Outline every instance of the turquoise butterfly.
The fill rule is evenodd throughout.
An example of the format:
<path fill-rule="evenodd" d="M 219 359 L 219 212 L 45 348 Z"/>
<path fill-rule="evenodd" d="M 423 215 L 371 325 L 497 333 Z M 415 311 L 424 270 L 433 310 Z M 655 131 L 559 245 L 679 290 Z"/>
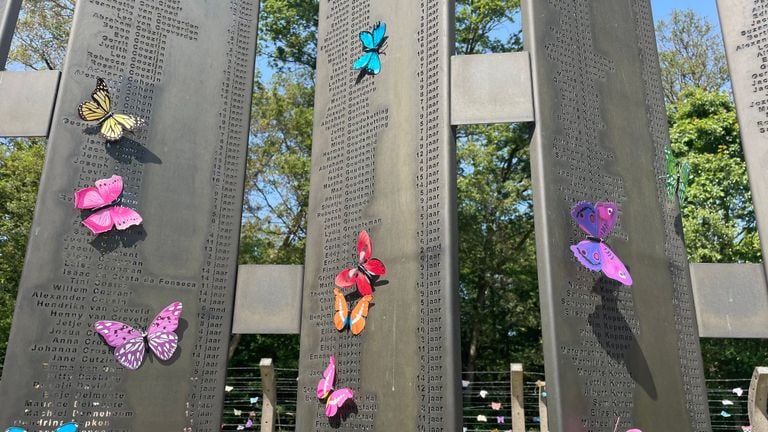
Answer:
<path fill-rule="evenodd" d="M 78 428 L 77 424 L 73 422 L 63 424 L 63 425 L 57 428 L 55 432 L 77 432 Z M 21 428 L 17 427 L 12 427 L 5 430 L 5 432 L 27 432 L 26 429 Z"/>
<path fill-rule="evenodd" d="M 380 55 L 388 36 L 385 36 L 386 30 L 386 24 L 382 22 L 377 22 L 373 27 L 371 32 L 367 31 L 363 31 L 359 33 L 359 38 L 363 45 L 363 55 L 354 62 L 353 69 L 357 70 L 361 70 L 361 73 L 376 75 L 381 71 L 381 66 Z"/>
<path fill-rule="evenodd" d="M 673 199 L 676 193 L 678 196 L 680 205 L 684 204 L 687 196 L 687 192 L 691 169 L 689 162 L 681 162 L 673 155 L 672 151 L 669 147 L 665 147 L 666 167 L 667 172 L 666 179 L 666 187 L 669 199 Z"/>

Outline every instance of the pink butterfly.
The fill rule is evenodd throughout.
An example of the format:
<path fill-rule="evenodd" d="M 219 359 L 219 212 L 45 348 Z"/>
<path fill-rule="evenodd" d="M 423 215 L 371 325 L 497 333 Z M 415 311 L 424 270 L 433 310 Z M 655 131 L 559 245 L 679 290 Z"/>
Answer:
<path fill-rule="evenodd" d="M 357 240 L 358 264 L 356 268 L 349 268 L 342 271 L 336 276 L 335 284 L 342 288 L 348 288 L 356 285 L 359 292 L 364 296 L 372 294 L 372 288 L 371 283 L 375 277 L 385 275 L 386 269 L 383 263 L 378 259 L 372 257 L 372 247 L 369 235 L 365 230 L 360 232 Z"/>
<path fill-rule="evenodd" d="M 114 175 L 110 178 L 95 181 L 95 186 L 82 189 L 75 192 L 75 207 L 79 209 L 98 209 L 110 205 L 123 193 L 123 182 L 121 176 Z M 140 224 L 142 220 L 141 216 L 135 211 L 129 208 L 120 206 L 113 206 L 96 211 L 82 222 L 95 234 L 99 234 L 111 230 L 113 226 L 120 230 L 124 230 L 131 226 Z"/>
<path fill-rule="evenodd" d="M 569 247 L 574 255 L 581 264 L 593 271 L 601 271 L 608 277 L 627 285 L 632 285 L 632 278 L 624 264 L 604 242 L 605 237 L 610 233 L 618 218 L 618 206 L 612 202 L 599 202 L 595 204 L 588 202 L 579 202 L 571 209 L 571 214 L 582 230 L 588 234 L 587 239 Z"/>
<path fill-rule="evenodd" d="M 500 402 L 492 402 L 491 404 L 491 408 L 494 410 L 500 410 L 502 405 Z"/>
<path fill-rule="evenodd" d="M 115 356 L 119 363 L 125 367 L 132 370 L 138 369 L 144 358 L 147 344 L 160 360 L 169 360 L 175 352 L 178 342 L 178 337 L 175 332 L 177 328 L 182 310 L 182 302 L 174 302 L 167 306 L 154 318 L 147 331 L 143 333 L 123 323 L 116 321 L 99 321 L 94 324 L 94 329 L 103 336 L 108 345 L 115 348 Z"/>
<path fill-rule="evenodd" d="M 317 389 L 317 395 L 320 400 L 326 399 L 326 408 L 325 412 L 327 417 L 332 417 L 336 415 L 340 407 L 348 400 L 353 398 L 353 391 L 348 388 L 338 389 L 332 392 L 335 376 L 335 358 L 331 354 L 329 364 L 323 373 L 323 378 L 318 382 Z"/>

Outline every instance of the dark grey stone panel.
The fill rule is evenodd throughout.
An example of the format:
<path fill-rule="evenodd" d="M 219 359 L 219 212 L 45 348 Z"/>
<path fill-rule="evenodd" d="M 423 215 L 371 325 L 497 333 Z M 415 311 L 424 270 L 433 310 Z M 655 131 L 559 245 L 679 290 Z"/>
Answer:
<path fill-rule="evenodd" d="M 134 431 L 219 431 L 236 270 L 258 9 L 256 0 L 207 1 L 203 0 L 96 0 L 78 2 L 51 131 L 46 159 L 0 390 L 0 426 L 24 425 L 31 431 L 74 418 L 85 430 Z M 150 353 L 138 371 L 125 370 L 115 360 L 111 350 L 91 328 L 94 321 L 114 318 L 144 329 L 157 312 L 176 299 L 184 303 L 178 351 L 169 362 L 160 362 Z M 73 209 L 73 191 L 115 174 L 122 175 L 125 185 L 122 203 L 141 212 L 145 222 L 124 232 L 114 231 L 94 237 L 81 223 L 86 213 Z M 78 104 L 89 97 L 98 76 L 104 77 L 112 90 L 115 110 L 145 117 L 147 126 L 118 142 L 108 143 L 76 115 Z"/>
<path fill-rule="evenodd" d="M 750 0 L 730 0 L 726 2 L 718 0 L 718 8 L 738 117 L 743 150 L 747 166 L 758 231 L 760 236 L 765 268 L 768 269 L 768 213 L 768 174 L 765 169 L 768 164 L 768 57 L 766 51 L 768 44 L 765 29 L 768 24 L 768 6 L 764 1 Z"/>
<path fill-rule="evenodd" d="M 618 417 L 620 431 L 633 426 L 648 431 L 711 431 L 690 280 L 677 204 L 665 196 L 664 148 L 669 142 L 649 0 L 528 0 L 524 2 L 525 40 L 532 59 L 536 125 L 532 154 L 539 275 L 550 430 L 572 432 L 613 430 Z M 577 201 L 617 201 L 621 214 L 607 242 L 630 269 L 635 284 L 629 288 L 580 266 L 568 247 L 585 237 L 568 212 Z"/>
<path fill-rule="evenodd" d="M 48 135 L 60 76 L 60 71 L 31 71 L 17 72 L 1 71 L 0 77 L 0 136 L 9 137 L 44 137 Z"/>
<path fill-rule="evenodd" d="M 303 296 L 297 430 L 305 431 L 328 430 L 330 424 L 344 430 L 369 430 L 436 431 L 461 429 L 458 335 L 455 152 L 449 112 L 449 65 L 452 46 L 454 3 L 448 0 L 344 0 L 320 2 L 320 13 L 310 205 Z M 373 241 L 373 255 L 383 261 L 389 272 L 377 283 L 364 332 L 358 336 L 338 332 L 333 325 L 334 279 L 338 272 L 356 263 L 356 239 L 360 229 L 367 229 Z M 335 354 L 337 364 L 336 387 L 350 387 L 356 394 L 343 417 L 328 420 L 314 390 L 331 354 Z M 388 39 L 380 75 L 359 78 L 351 66 L 362 53 L 358 32 L 371 29 L 378 20 L 386 22 Z"/>
<path fill-rule="evenodd" d="M 697 263 L 690 266 L 699 333 L 700 337 L 731 338 L 768 338 L 768 286 L 766 286 L 763 264 L 703 264 Z"/>

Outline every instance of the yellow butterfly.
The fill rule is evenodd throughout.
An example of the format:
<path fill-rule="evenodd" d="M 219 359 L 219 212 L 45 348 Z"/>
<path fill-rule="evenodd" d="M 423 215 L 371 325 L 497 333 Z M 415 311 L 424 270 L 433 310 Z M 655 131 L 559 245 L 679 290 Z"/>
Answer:
<path fill-rule="evenodd" d="M 84 101 L 78 107 L 78 113 L 81 119 L 85 121 L 97 121 L 101 125 L 100 132 L 108 141 L 115 141 L 120 139 L 124 135 L 125 131 L 132 131 L 144 124 L 144 119 L 133 115 L 113 113 L 111 109 L 112 102 L 108 87 L 102 78 L 97 78 L 97 84 L 95 89 L 91 95 L 91 100 Z"/>

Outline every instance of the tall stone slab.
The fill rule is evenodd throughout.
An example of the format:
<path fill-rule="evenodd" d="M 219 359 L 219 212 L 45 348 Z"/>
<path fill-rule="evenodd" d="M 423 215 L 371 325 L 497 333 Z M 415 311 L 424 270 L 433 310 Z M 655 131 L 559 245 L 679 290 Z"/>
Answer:
<path fill-rule="evenodd" d="M 95 0 L 78 2 L 49 140 L 46 160 L 0 388 L 0 428 L 18 424 L 31 431 L 50 430 L 62 421 L 76 420 L 83 430 L 136 431 L 219 431 L 236 270 L 258 10 L 257 0 Z M 162 362 L 149 353 L 138 371 L 128 371 L 117 363 L 111 350 L 91 328 L 96 320 L 113 319 L 144 329 L 162 308 L 176 300 L 183 302 L 179 349 L 169 362 Z M 73 191 L 115 174 L 123 176 L 125 186 L 121 204 L 138 210 L 145 220 L 141 226 L 94 236 L 80 223 L 88 213 L 73 209 Z M 116 111 L 144 116 L 148 125 L 116 143 L 105 143 L 94 126 L 78 119 L 77 107 L 94 89 L 97 77 L 105 78 L 112 91 Z"/>
<path fill-rule="evenodd" d="M 768 174 L 765 169 L 768 164 L 768 54 L 766 50 L 768 46 L 768 3 L 756 0 L 719 0 L 717 4 L 731 77 L 732 86 L 739 122 L 743 149 L 747 166 L 755 212 L 758 220 L 758 229 L 761 240 L 764 260 L 763 267 L 768 269 L 768 204 Z"/>
<path fill-rule="evenodd" d="M 711 431 L 692 293 L 678 205 L 666 197 L 664 148 L 669 142 L 653 23 L 648 0 L 526 0 L 523 11 L 527 49 L 531 52 L 537 123 L 532 150 L 537 245 L 550 431 L 612 431 L 618 418 L 620 431 L 632 427 L 653 431 Z M 569 215 L 572 205 L 581 200 L 618 202 L 620 210 L 619 222 L 606 241 L 628 266 L 635 283 L 630 288 L 580 266 L 568 248 L 585 237 Z"/>
<path fill-rule="evenodd" d="M 455 149 L 449 114 L 449 63 L 452 46 L 454 4 L 449 0 L 322 0 L 320 4 L 312 167 L 302 317 L 297 429 L 303 431 L 325 430 L 330 426 L 345 430 L 378 430 L 437 431 L 461 428 L 458 339 Z M 356 239 L 361 229 L 369 230 L 373 244 L 373 255 L 385 262 L 388 274 L 377 282 L 364 333 L 356 337 L 333 327 L 334 277 L 342 270 L 356 264 Z M 378 21 L 386 22 L 388 39 L 380 75 L 360 77 L 350 66 L 363 53 L 358 33 L 370 29 Z M 350 387 L 355 393 L 354 403 L 349 403 L 336 418 L 327 419 L 314 391 L 331 354 L 337 359 L 336 388 Z"/>

